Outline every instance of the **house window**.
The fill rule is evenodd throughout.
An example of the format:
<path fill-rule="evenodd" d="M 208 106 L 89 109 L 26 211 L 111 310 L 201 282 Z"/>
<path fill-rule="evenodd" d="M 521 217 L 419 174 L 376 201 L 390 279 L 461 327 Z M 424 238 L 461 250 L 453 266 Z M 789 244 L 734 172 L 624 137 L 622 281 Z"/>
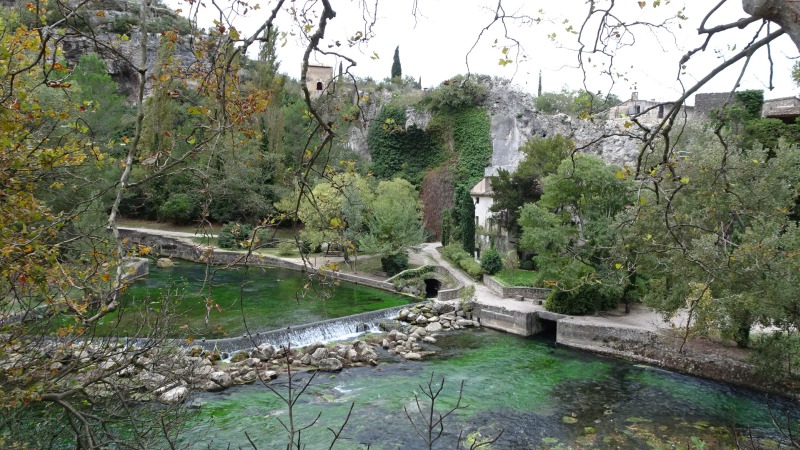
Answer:
<path fill-rule="evenodd" d="M 657 118 L 663 118 L 664 116 L 664 111 L 665 109 L 663 103 L 661 106 L 660 104 L 658 110 L 658 114 Z"/>
<path fill-rule="evenodd" d="M 479 199 L 480 199 L 479 197 L 475 197 L 475 204 L 479 204 Z"/>
<path fill-rule="evenodd" d="M 323 89 L 323 84 L 320 80 L 316 85 L 316 90 L 318 91 L 322 91 Z"/>
<path fill-rule="evenodd" d="M 635 114 L 641 114 L 641 106 L 639 105 L 635 105 L 634 108 Z"/>
<path fill-rule="evenodd" d="M 477 227 L 479 224 L 479 216 L 475 216 L 475 226 Z"/>

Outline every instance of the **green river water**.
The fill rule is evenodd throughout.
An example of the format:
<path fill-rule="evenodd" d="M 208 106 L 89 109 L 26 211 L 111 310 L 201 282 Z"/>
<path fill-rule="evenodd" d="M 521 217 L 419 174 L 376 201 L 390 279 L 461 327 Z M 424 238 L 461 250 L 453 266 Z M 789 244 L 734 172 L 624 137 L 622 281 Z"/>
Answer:
<path fill-rule="evenodd" d="M 294 407 L 294 419 L 302 427 L 321 414 L 316 424 L 302 433 L 302 442 L 311 450 L 328 448 L 332 428 L 337 430 L 353 402 L 355 407 L 336 449 L 426 449 L 403 411 L 406 407 L 417 424 L 421 423 L 413 397 L 432 376 L 437 385 L 443 377 L 446 383 L 436 405 L 441 412 L 455 404 L 459 385 L 464 380 L 462 405 L 469 405 L 447 418 L 443 434 L 433 448 L 454 449 L 460 432 L 466 444 L 503 433 L 490 449 L 575 448 L 735 448 L 731 429 L 743 436 L 754 435 L 755 448 L 775 448 L 782 439 L 772 420 L 793 420 L 795 434 L 800 416 L 799 404 L 722 384 L 592 354 L 560 348 L 546 338 L 521 338 L 488 330 L 452 332 L 438 338 L 435 356 L 422 361 L 399 361 L 384 353 L 382 359 L 391 361 L 375 367 L 351 368 L 335 374 L 320 373 Z M 316 284 L 304 289 L 308 278 L 289 270 L 255 268 L 218 271 L 208 278 L 204 264 L 181 263 L 173 269 L 152 269 L 150 276 L 133 284 L 126 293 L 122 315 L 111 317 L 102 326 L 110 333 L 127 334 L 148 322 L 140 320 L 145 311 L 156 312 L 169 308 L 179 316 L 173 335 L 209 338 L 242 334 L 244 316 L 251 331 L 273 329 L 406 304 L 411 298 L 343 283 L 330 290 Z M 288 421 L 287 407 L 265 386 L 257 384 L 235 387 L 220 393 L 196 393 L 189 405 L 189 419 L 180 435 L 180 446 L 199 449 L 252 448 L 247 436 L 261 449 L 286 448 L 286 433 L 278 420 Z M 205 297 L 213 300 L 209 326 L 204 325 Z M 286 375 L 270 383 L 280 392 L 286 393 Z M 311 374 L 297 374 L 296 383 L 306 381 Z"/>
<path fill-rule="evenodd" d="M 568 448 L 734 448 L 731 430 L 756 436 L 757 448 L 773 448 L 781 440 L 772 423 L 772 417 L 800 419 L 800 407 L 794 403 L 722 384 L 623 361 L 557 347 L 547 339 L 521 338 L 488 330 L 451 333 L 439 339 L 437 357 L 423 361 L 386 363 L 376 367 L 346 369 L 336 374 L 319 374 L 294 408 L 295 422 L 304 426 L 321 413 L 318 423 L 301 435 L 309 449 L 326 449 L 332 433 L 327 428 L 338 429 L 352 402 L 356 406 L 336 449 L 426 449 L 404 414 L 404 406 L 418 421 L 414 396 L 431 377 L 438 383 L 443 377 L 446 383 L 436 407 L 442 410 L 455 404 L 459 383 L 464 380 L 462 404 L 469 406 L 446 419 L 445 432 L 434 448 L 455 448 L 458 434 L 479 440 L 505 431 L 491 449 Z M 278 420 L 288 421 L 288 411 L 275 394 L 260 384 L 233 388 L 222 393 L 198 395 L 191 404 L 192 416 L 181 441 L 193 448 L 251 448 L 245 433 L 262 449 L 286 448 L 286 435 Z M 286 376 L 271 383 L 285 394 Z M 296 381 L 306 381 L 310 375 L 300 374 Z"/>
<path fill-rule="evenodd" d="M 217 269 L 201 264 L 177 261 L 175 267 L 166 269 L 152 267 L 148 276 L 135 282 L 127 289 L 122 302 L 122 314 L 115 313 L 103 319 L 98 330 L 102 333 L 129 336 L 140 334 L 139 328 L 143 326 L 146 333 L 150 320 L 142 318 L 150 311 L 155 318 L 168 308 L 175 322 L 172 333 L 173 337 L 216 338 L 241 335 L 246 331 L 245 322 L 250 332 L 271 330 L 291 325 L 304 324 L 407 304 L 416 299 L 364 286 L 341 282 L 334 286 L 308 281 L 306 274 L 286 269 L 251 267 L 247 268 Z M 210 305 L 209 322 L 205 323 L 206 305 Z"/>

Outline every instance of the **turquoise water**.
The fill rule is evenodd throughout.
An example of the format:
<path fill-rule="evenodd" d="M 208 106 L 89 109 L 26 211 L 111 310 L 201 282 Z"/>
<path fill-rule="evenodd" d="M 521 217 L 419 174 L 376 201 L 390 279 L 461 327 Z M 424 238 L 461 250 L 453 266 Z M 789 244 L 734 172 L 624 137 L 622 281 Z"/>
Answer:
<path fill-rule="evenodd" d="M 432 378 L 436 389 L 442 379 L 446 380 L 435 409 L 443 411 L 454 406 L 463 379 L 462 408 L 446 419 L 443 435 L 433 448 L 455 448 L 458 435 L 479 440 L 504 432 L 491 449 L 556 448 L 696 448 L 699 439 L 709 448 L 732 448 L 731 428 L 757 435 L 759 447 L 769 447 L 778 437 L 772 424 L 772 416 L 800 418 L 799 405 L 721 384 L 622 361 L 555 347 L 551 341 L 521 338 L 486 330 L 453 334 L 440 339 L 438 356 L 432 360 L 384 364 L 377 367 L 347 369 L 337 374 L 319 374 L 295 406 L 294 417 L 299 426 L 309 424 L 321 413 L 315 425 L 300 435 L 310 449 L 326 448 L 332 434 L 327 428 L 338 429 L 352 402 L 356 405 L 337 448 L 406 449 L 427 448 L 416 434 L 404 412 L 404 406 L 416 423 L 420 423 L 414 396 Z M 288 411 L 275 394 L 262 385 L 236 387 L 223 393 L 198 395 L 191 406 L 194 414 L 181 442 L 196 448 L 250 447 L 244 432 L 261 448 L 286 448 L 286 433 L 278 420 L 288 421 Z M 270 384 L 285 395 L 287 385 L 285 377 Z M 303 383 L 311 375 L 303 373 L 294 381 Z M 427 412 L 428 402 L 424 401 L 421 408 Z"/>
<path fill-rule="evenodd" d="M 218 269 L 201 264 L 178 261 L 174 268 L 164 269 L 152 267 L 148 277 L 136 281 L 127 289 L 122 302 L 121 314 L 109 315 L 100 325 L 100 332 L 132 336 L 148 331 L 158 317 L 170 317 L 172 321 L 172 337 L 214 338 L 241 335 L 247 330 L 255 332 L 308 323 L 407 304 L 416 300 L 410 297 L 344 282 L 333 285 L 331 280 L 310 282 L 306 274 L 285 269 L 249 267 Z M 208 310 L 208 324 L 204 321 Z"/>

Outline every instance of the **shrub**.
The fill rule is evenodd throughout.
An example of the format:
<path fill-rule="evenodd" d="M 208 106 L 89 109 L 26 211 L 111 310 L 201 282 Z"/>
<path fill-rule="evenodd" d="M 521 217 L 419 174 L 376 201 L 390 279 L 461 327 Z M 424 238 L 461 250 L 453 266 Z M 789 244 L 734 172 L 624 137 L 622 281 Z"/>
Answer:
<path fill-rule="evenodd" d="M 471 277 L 479 280 L 484 271 L 479 264 L 463 249 L 459 243 L 454 243 L 444 247 L 440 247 L 440 252 L 443 256 L 462 269 Z"/>
<path fill-rule="evenodd" d="M 459 266 L 472 278 L 478 280 L 480 279 L 483 272 L 480 264 L 468 256 L 467 258 L 464 258 L 459 261 Z"/>
<path fill-rule="evenodd" d="M 480 266 L 484 272 L 490 274 L 488 275 L 493 275 L 498 272 L 503 268 L 503 262 L 501 257 L 498 251 L 493 248 L 488 248 L 481 256 Z"/>
<path fill-rule="evenodd" d="M 159 208 L 159 212 L 161 219 L 171 221 L 179 225 L 191 223 L 194 218 L 199 216 L 199 211 L 196 204 L 188 194 L 182 193 L 171 195 L 167 201 Z"/>
<path fill-rule="evenodd" d="M 397 274 L 407 269 L 408 267 L 408 256 L 405 254 L 398 254 L 394 255 L 387 255 L 381 258 L 381 265 L 383 270 L 387 275 L 392 276 Z"/>
<path fill-rule="evenodd" d="M 218 245 L 222 248 L 240 248 L 242 242 L 249 239 L 253 229 L 248 225 L 231 222 L 224 225 L 218 236 Z"/>
<path fill-rule="evenodd" d="M 458 265 L 460 260 L 466 258 L 470 258 L 469 254 L 464 250 L 460 243 L 453 243 L 441 248 L 440 247 L 440 251 L 445 258 Z"/>
<path fill-rule="evenodd" d="M 585 315 L 592 314 L 598 311 L 613 309 L 618 305 L 621 293 L 618 288 L 596 284 L 584 284 L 573 290 L 569 291 L 554 289 L 547 297 L 545 304 L 547 310 L 558 313 L 572 315 Z"/>
<path fill-rule="evenodd" d="M 277 252 L 279 256 L 293 256 L 296 250 L 296 245 L 292 242 L 281 242 L 277 244 Z"/>
<path fill-rule="evenodd" d="M 465 79 L 464 75 L 458 75 L 453 78 L 444 82 L 432 92 L 429 97 L 429 102 L 432 109 L 455 111 L 480 105 L 486 100 L 488 93 L 485 86 L 475 79 L 475 76 Z"/>
<path fill-rule="evenodd" d="M 533 261 L 529 259 L 529 260 L 522 261 L 520 264 L 520 268 L 524 270 L 533 270 L 535 269 L 535 265 L 534 261 Z"/>

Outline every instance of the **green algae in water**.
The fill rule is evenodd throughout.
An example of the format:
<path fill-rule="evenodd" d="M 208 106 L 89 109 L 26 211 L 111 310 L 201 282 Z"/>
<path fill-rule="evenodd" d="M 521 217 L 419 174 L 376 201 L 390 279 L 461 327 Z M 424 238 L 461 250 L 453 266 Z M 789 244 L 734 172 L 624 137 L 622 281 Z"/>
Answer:
<path fill-rule="evenodd" d="M 308 284 L 307 275 L 300 272 L 276 268 L 244 267 L 228 269 L 217 269 L 196 263 L 178 262 L 173 269 L 152 268 L 149 277 L 135 281 L 126 291 L 122 301 L 122 314 L 114 313 L 103 319 L 98 330 L 102 334 L 133 336 L 144 324 L 144 332 L 149 330 L 148 322 L 142 318 L 145 312 L 151 313 L 151 317 L 171 315 L 174 324 L 172 337 L 200 337 L 213 338 L 242 335 L 245 331 L 244 318 L 251 333 L 308 323 L 407 304 L 415 300 L 410 297 L 343 282 L 333 286 L 322 286 L 318 283 Z M 211 307 L 208 327 L 205 323 L 206 305 Z"/>
<path fill-rule="evenodd" d="M 303 421 L 312 420 L 321 411 L 321 422 L 309 436 L 309 448 L 327 448 L 330 434 L 325 427 L 338 428 L 351 403 L 355 402 L 354 412 L 344 434 L 349 438 L 342 448 L 403 449 L 420 449 L 421 443 L 402 412 L 404 406 L 415 412 L 414 393 L 433 376 L 435 382 L 444 377 L 446 382 L 437 410 L 454 405 L 460 381 L 465 380 L 462 403 L 469 406 L 448 418 L 448 426 L 440 448 L 453 448 L 459 431 L 465 436 L 478 431 L 485 437 L 495 436 L 502 428 L 507 430 L 492 449 L 536 448 L 560 446 L 571 449 L 577 446 L 607 448 L 685 448 L 692 435 L 709 444 L 710 448 L 729 448 L 732 444 L 725 427 L 729 422 L 728 412 L 705 409 L 687 411 L 684 399 L 664 395 L 665 391 L 691 391 L 704 396 L 730 396 L 739 399 L 729 404 L 747 405 L 750 410 L 740 414 L 767 411 L 767 407 L 754 396 L 719 384 L 632 365 L 620 360 L 557 348 L 544 341 L 520 338 L 489 331 L 478 331 L 441 336 L 438 340 L 447 356 L 423 361 L 344 370 L 333 379 L 317 377 L 296 408 Z M 211 448 L 226 448 L 227 442 L 247 447 L 244 429 L 264 448 L 285 447 L 285 435 L 276 419 L 286 417 L 285 409 L 266 388 L 254 385 L 241 387 L 222 394 L 203 394 L 199 400 L 202 404 L 187 435 L 193 436 L 197 426 L 216 439 Z M 565 416 L 576 419 L 576 423 L 562 423 Z M 795 417 L 800 417 L 800 407 L 793 405 Z M 695 427 L 698 423 L 708 424 L 703 430 Z M 642 382 L 642 371 L 651 382 Z M 217 402 L 225 403 L 223 408 L 213 407 Z"/>

